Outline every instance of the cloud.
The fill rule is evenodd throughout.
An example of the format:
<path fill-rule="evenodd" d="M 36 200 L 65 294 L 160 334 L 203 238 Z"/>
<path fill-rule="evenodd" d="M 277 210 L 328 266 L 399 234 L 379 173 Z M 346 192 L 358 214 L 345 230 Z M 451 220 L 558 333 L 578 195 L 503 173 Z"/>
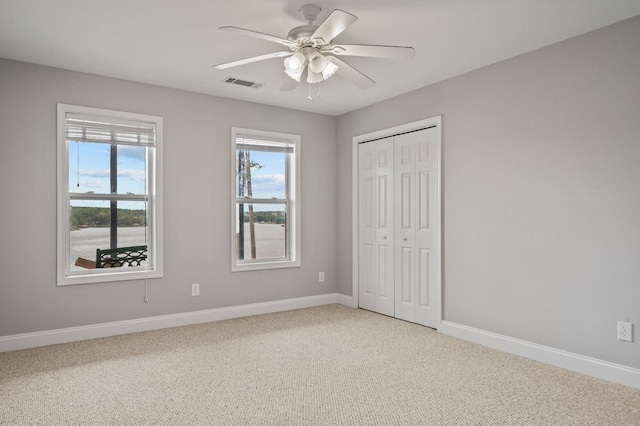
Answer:
<path fill-rule="evenodd" d="M 134 181 L 145 181 L 146 175 L 145 171 L 141 169 L 120 169 L 119 167 L 117 174 L 119 178 L 126 178 L 130 179 Z M 94 169 L 90 170 L 80 169 L 79 171 L 79 175 L 85 177 L 101 178 L 110 179 L 110 171 L 107 169 Z"/>
<path fill-rule="evenodd" d="M 134 181 L 145 181 L 146 177 L 146 174 L 144 170 L 138 169 L 119 169 L 118 172 L 118 177 L 124 178 L 128 178 Z"/>
<path fill-rule="evenodd" d="M 252 177 L 252 185 L 277 185 L 284 188 L 285 182 L 285 174 L 253 174 Z"/>
<path fill-rule="evenodd" d="M 255 196 L 268 197 L 272 197 L 276 196 L 280 198 L 284 197 L 284 190 L 286 186 L 286 179 L 284 174 L 252 174 L 252 188 Z"/>
<path fill-rule="evenodd" d="M 141 161 L 145 161 L 145 148 L 133 146 L 118 146 L 118 156 L 126 157 L 137 160 Z"/>
<path fill-rule="evenodd" d="M 81 182 L 82 186 L 89 188 L 96 188 L 98 189 L 107 188 L 107 186 L 105 182 L 101 180 L 97 179 L 92 179 L 88 180 L 82 180 Z"/>
<path fill-rule="evenodd" d="M 82 176 L 92 177 L 105 178 L 109 178 L 110 176 L 110 171 L 107 169 L 93 169 L 89 170 L 83 169 L 79 169 L 79 175 Z"/>

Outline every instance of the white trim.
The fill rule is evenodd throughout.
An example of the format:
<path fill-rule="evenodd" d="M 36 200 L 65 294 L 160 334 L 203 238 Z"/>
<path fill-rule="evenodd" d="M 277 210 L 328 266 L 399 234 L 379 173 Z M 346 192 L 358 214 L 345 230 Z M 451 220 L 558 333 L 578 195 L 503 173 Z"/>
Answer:
<path fill-rule="evenodd" d="M 232 141 L 231 152 L 231 215 L 232 219 L 231 234 L 231 271 L 235 272 L 300 267 L 301 265 L 301 215 L 300 210 L 301 188 L 300 181 L 301 159 L 300 145 L 301 137 L 298 135 L 272 132 L 260 130 L 232 127 L 231 132 Z M 286 167 L 287 189 L 286 199 L 270 200 L 266 203 L 273 204 L 281 204 L 285 205 L 289 222 L 288 226 L 291 234 L 289 238 L 290 250 L 290 260 L 280 259 L 248 260 L 244 262 L 238 262 L 235 254 L 237 250 L 236 229 L 237 224 L 235 222 L 237 205 L 236 170 L 236 143 L 238 137 L 249 138 L 261 141 L 265 140 L 293 145 L 293 155 L 287 155 Z M 251 200 L 255 202 L 265 201 L 259 198 Z"/>
<path fill-rule="evenodd" d="M 337 303 L 341 304 L 348 307 L 357 308 L 357 299 L 352 296 L 350 296 L 338 293 L 337 296 Z"/>
<path fill-rule="evenodd" d="M 443 334 L 459 338 L 506 352 L 590 376 L 635 388 L 640 389 L 640 370 L 633 368 L 557 349 L 514 338 L 459 324 L 448 321 L 442 321 L 440 330 Z"/>
<path fill-rule="evenodd" d="M 159 316 L 97 324 L 6 336 L 0 337 L 0 352 L 4 352 L 78 341 L 154 330 L 243 317 L 338 303 L 340 294 L 335 293 L 328 294 L 243 305 Z"/>
<path fill-rule="evenodd" d="M 58 103 L 56 107 L 57 145 L 57 208 L 56 241 L 57 247 L 56 282 L 58 286 L 111 282 L 140 279 L 159 278 L 163 276 L 163 200 L 162 196 L 163 190 L 163 117 L 151 115 Z M 145 145 L 155 151 L 147 150 L 146 166 L 147 186 L 146 194 L 133 196 L 122 194 L 114 196 L 106 194 L 101 195 L 69 194 L 69 169 L 68 146 L 66 135 L 66 120 L 69 113 L 88 118 L 104 118 L 114 122 L 127 125 L 145 123 L 153 125 L 156 132 L 154 145 Z M 69 199 L 118 199 L 122 200 L 143 198 L 147 200 L 147 211 L 150 216 L 147 220 L 150 270 L 130 269 L 121 271 L 113 269 L 99 270 L 71 271 L 69 215 Z"/>
<path fill-rule="evenodd" d="M 435 329 L 440 330 L 440 325 L 442 321 L 442 293 L 443 249 L 442 226 L 443 222 L 442 207 L 442 116 L 438 115 L 433 117 L 403 124 L 390 128 L 356 136 L 352 138 L 352 287 L 353 307 L 359 307 L 359 289 L 358 284 L 359 280 L 358 267 L 358 227 L 359 207 L 358 203 L 359 195 L 358 189 L 359 175 L 358 145 L 362 142 L 383 138 L 432 126 L 437 126 L 440 132 L 440 154 L 438 160 L 438 175 L 439 185 L 437 197 L 440 210 L 439 215 L 439 224 L 440 228 L 439 232 L 438 241 L 440 248 L 440 263 L 439 284 L 436 290 L 435 299 L 439 305 L 436 308 L 438 312 L 438 325 Z"/>
<path fill-rule="evenodd" d="M 188 325 L 298 309 L 337 303 L 354 308 L 357 307 L 357 298 L 337 293 L 321 295 L 198 311 L 91 325 L 12 335 L 0 337 L 0 352 L 4 352 L 85 340 Z M 640 370 L 625 366 L 556 349 L 447 321 L 441 321 L 440 333 L 458 338 L 590 376 L 635 388 L 640 389 Z"/>

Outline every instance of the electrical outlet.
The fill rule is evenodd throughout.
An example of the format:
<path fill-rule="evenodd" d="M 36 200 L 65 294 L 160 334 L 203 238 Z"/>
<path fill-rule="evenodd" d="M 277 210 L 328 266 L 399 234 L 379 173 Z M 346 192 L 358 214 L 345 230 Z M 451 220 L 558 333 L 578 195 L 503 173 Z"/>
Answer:
<path fill-rule="evenodd" d="M 200 292 L 199 283 L 193 283 L 191 287 L 191 295 L 194 296 L 199 296 L 200 294 Z"/>
<path fill-rule="evenodd" d="M 629 322 L 619 321 L 617 323 L 617 339 L 619 340 L 631 342 L 632 340 L 632 326 L 633 324 Z"/>
<path fill-rule="evenodd" d="M 325 280 L 325 273 L 323 272 L 319 272 L 318 282 L 323 283 Z"/>

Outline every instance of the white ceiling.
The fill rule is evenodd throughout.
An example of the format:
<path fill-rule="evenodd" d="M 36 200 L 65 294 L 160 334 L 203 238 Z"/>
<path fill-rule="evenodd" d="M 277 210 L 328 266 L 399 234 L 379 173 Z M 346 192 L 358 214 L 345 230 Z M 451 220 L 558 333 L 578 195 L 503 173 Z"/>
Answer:
<path fill-rule="evenodd" d="M 338 115 L 623 20 L 640 14 L 640 0 L 230 0 L 0 0 L 0 57 L 78 71 L 330 115 Z M 298 12 L 301 5 L 313 3 L 323 8 L 315 24 L 320 23 L 332 10 L 338 8 L 358 16 L 359 20 L 336 38 L 335 43 L 403 45 L 415 47 L 416 57 L 411 61 L 350 57 L 341 58 L 377 82 L 373 88 L 362 90 L 336 75 L 322 85 L 323 98 L 316 98 L 317 86 L 312 87 L 314 100 L 308 101 L 308 85 L 302 82 L 294 92 L 280 92 L 280 86 L 284 77 L 282 59 L 272 59 L 222 71 L 211 69 L 215 64 L 283 50 L 275 43 L 218 30 L 228 24 L 285 38 L 291 28 L 305 23 Z M 222 83 L 229 76 L 264 84 L 263 88 L 255 89 Z"/>

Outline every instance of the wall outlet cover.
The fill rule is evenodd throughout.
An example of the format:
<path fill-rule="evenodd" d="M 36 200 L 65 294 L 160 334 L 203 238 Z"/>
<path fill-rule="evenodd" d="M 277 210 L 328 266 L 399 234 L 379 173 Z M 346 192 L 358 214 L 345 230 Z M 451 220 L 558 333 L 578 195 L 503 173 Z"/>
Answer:
<path fill-rule="evenodd" d="M 619 340 L 631 342 L 632 340 L 632 328 L 633 324 L 629 322 L 619 321 L 617 323 L 617 339 Z"/>

